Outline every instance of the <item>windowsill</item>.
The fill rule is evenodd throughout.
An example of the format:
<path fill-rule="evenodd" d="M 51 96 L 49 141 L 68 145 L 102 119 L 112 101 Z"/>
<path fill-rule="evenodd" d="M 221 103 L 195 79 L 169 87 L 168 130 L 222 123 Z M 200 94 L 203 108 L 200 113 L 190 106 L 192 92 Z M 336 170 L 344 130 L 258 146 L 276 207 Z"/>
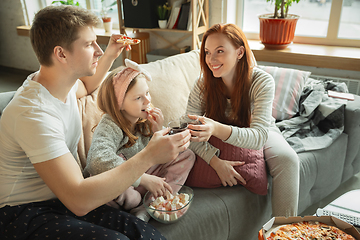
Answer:
<path fill-rule="evenodd" d="M 360 71 L 360 48 L 317 45 L 305 44 L 292 44 L 283 50 L 265 50 L 263 44 L 256 40 L 249 40 L 249 44 L 254 54 L 257 61 L 273 62 L 280 63 L 298 65 L 309 66 L 323 68 L 327 68 L 347 70 Z M 95 31 L 98 37 L 98 44 L 107 44 L 112 33 L 105 33 L 104 29 L 96 28 Z M 17 32 L 19 36 L 29 36 L 30 26 L 17 26 Z M 120 30 L 113 30 L 113 33 L 118 33 Z"/>
<path fill-rule="evenodd" d="M 264 49 L 264 45 L 258 40 L 249 40 L 249 44 L 254 54 L 257 61 L 273 62 L 280 63 L 298 65 L 309 66 L 323 68 L 327 68 L 347 70 L 360 71 L 360 48 L 350 47 L 331 46 L 293 43 L 289 45 L 286 49 L 280 50 L 270 50 Z"/>

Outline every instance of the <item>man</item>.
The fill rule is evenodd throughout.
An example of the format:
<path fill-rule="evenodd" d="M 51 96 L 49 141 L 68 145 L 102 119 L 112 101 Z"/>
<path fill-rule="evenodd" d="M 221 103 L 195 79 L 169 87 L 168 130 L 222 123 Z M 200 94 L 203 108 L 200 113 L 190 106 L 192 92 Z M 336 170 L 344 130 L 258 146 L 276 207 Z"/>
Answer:
<path fill-rule="evenodd" d="M 137 180 L 151 165 L 165 163 L 173 159 L 188 147 L 190 136 L 189 131 L 169 136 L 167 129 L 157 132 L 145 149 L 122 165 L 101 174 L 84 179 L 81 170 L 76 161 L 77 146 L 81 131 L 81 125 L 76 99 L 94 91 L 99 85 L 114 61 L 120 54 L 124 48 L 131 48 L 115 42 L 121 35 L 113 35 L 104 54 L 96 42 L 96 35 L 93 28 L 97 22 L 97 17 L 87 10 L 71 6 L 49 6 L 36 13 L 30 34 L 31 42 L 40 64 L 40 70 L 29 76 L 4 111 L 0 121 L 0 220 L 1 238 L 22 239 L 62 239 L 66 237 L 72 239 L 166 239 L 150 225 L 125 212 L 122 212 L 104 205 L 119 195 Z M 114 185 L 120 186 L 114 189 Z"/>

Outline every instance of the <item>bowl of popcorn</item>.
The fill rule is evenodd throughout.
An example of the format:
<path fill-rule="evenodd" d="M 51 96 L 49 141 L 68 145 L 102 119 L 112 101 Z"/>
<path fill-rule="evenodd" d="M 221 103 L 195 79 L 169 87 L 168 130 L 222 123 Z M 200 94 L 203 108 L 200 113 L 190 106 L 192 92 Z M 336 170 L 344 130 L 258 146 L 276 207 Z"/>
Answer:
<path fill-rule="evenodd" d="M 143 200 L 143 204 L 151 217 L 160 222 L 166 224 L 173 223 L 177 221 L 186 214 L 190 206 L 194 196 L 193 190 L 189 187 L 182 185 L 180 189 L 177 193 L 170 194 L 172 193 L 168 192 L 164 195 L 156 198 L 148 191 L 145 195 Z"/>

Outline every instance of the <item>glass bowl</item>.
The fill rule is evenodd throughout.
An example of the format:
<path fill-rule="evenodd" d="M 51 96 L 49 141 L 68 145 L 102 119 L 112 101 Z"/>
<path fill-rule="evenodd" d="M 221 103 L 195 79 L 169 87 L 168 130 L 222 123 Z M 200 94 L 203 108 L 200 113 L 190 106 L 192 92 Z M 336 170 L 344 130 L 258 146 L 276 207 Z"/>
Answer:
<path fill-rule="evenodd" d="M 176 222 L 185 215 L 189 208 L 193 200 L 194 194 L 192 189 L 188 186 L 180 185 L 181 187 L 177 194 L 174 194 L 173 197 L 169 196 L 168 197 L 163 196 L 156 198 L 148 191 L 145 195 L 143 199 L 143 204 L 150 216 L 159 222 L 167 224 Z M 168 198 L 173 199 L 172 201 L 168 201 L 167 197 Z M 173 210 L 168 210 L 171 208 Z"/>

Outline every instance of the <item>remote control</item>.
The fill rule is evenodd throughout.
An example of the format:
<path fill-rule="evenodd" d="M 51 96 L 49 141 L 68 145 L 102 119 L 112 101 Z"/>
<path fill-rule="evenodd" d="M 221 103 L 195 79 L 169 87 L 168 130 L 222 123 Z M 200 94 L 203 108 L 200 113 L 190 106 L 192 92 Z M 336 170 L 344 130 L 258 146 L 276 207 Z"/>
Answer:
<path fill-rule="evenodd" d="M 354 226 L 359 228 L 360 226 L 360 217 L 357 217 L 346 214 L 339 213 L 318 208 L 316 212 L 316 215 L 319 216 L 333 216 L 337 218 L 353 225 Z"/>

